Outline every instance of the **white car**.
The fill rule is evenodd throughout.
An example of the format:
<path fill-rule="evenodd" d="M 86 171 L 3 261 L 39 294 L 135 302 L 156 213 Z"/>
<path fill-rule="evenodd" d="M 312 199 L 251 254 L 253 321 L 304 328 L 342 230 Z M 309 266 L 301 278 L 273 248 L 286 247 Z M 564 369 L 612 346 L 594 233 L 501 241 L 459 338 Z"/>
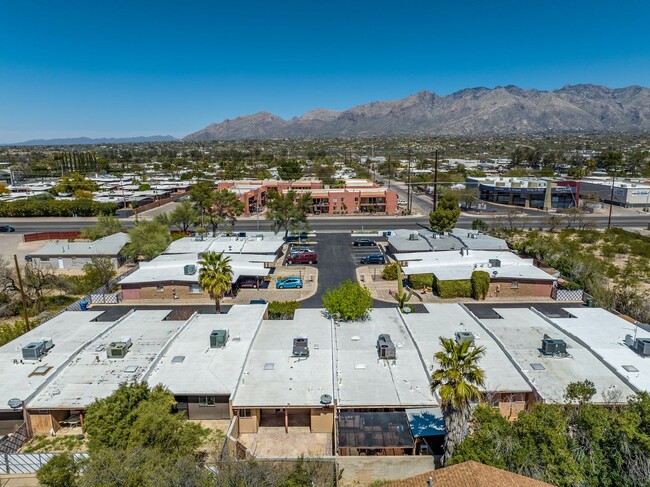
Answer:
<path fill-rule="evenodd" d="M 407 201 L 403 199 L 398 199 L 397 202 L 398 206 L 407 206 Z"/>

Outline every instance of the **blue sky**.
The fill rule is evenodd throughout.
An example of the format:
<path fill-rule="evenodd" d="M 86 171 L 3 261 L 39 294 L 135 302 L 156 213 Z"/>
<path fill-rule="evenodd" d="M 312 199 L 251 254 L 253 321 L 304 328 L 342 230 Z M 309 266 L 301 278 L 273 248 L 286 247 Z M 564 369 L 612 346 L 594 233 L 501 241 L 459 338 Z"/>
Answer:
<path fill-rule="evenodd" d="M 514 84 L 525 88 L 556 89 L 566 84 L 593 83 L 619 87 L 636 84 L 650 87 L 650 40 L 647 29 L 650 7 L 648 0 L 534 1 L 341 1 L 177 1 L 3 0 L 0 4 L 0 144 L 35 138 L 170 134 L 179 137 L 221 120 L 266 109 L 287 119 L 319 106 L 339 110 L 370 101 L 400 98 L 424 89 L 443 95 L 468 87 Z"/>

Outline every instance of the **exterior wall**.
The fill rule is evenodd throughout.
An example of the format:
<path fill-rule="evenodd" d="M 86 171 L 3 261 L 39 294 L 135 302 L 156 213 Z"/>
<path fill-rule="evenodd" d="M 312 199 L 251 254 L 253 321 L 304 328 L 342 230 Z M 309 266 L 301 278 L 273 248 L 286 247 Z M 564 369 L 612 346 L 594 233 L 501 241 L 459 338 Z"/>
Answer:
<path fill-rule="evenodd" d="M 197 420 L 230 419 L 229 400 L 229 396 L 219 396 L 215 397 L 215 404 L 212 406 L 203 406 L 199 405 L 199 398 L 196 396 L 190 396 L 188 399 L 188 418 L 190 419 Z"/>
<path fill-rule="evenodd" d="M 66 410 L 51 410 L 51 411 L 40 413 L 30 412 L 29 416 L 33 434 L 49 434 L 52 428 L 57 432 L 61 427 L 59 423 L 67 419 L 70 415 L 70 411 Z"/>
<path fill-rule="evenodd" d="M 60 260 L 58 256 L 51 256 L 47 258 L 33 257 L 33 262 L 37 265 L 44 266 L 48 266 L 55 270 L 59 269 L 74 270 L 83 270 L 83 266 L 92 262 L 92 258 L 87 256 L 79 257 L 62 257 L 63 267 L 60 266 Z M 115 257 L 111 257 L 111 263 L 116 269 L 121 265 L 122 261 Z M 109 257 L 107 256 L 97 256 L 100 257 Z"/>
<path fill-rule="evenodd" d="M 525 281 L 513 279 L 503 280 L 492 280 L 489 287 L 488 296 L 492 298 L 499 297 L 514 297 L 521 296 L 544 297 L 550 297 L 553 287 L 553 281 Z M 518 287 L 512 288 L 512 282 L 516 282 Z"/>
<path fill-rule="evenodd" d="M 188 299 L 205 300 L 209 295 L 202 291 L 197 293 L 195 292 L 190 292 L 190 285 L 186 282 L 179 282 L 167 281 L 152 285 L 126 284 L 122 285 L 123 294 L 124 300 L 142 299 L 151 300 L 172 301 L 175 299 Z M 158 291 L 158 285 L 162 285 L 162 291 Z M 176 294 L 177 298 L 173 298 Z"/>
<path fill-rule="evenodd" d="M 614 193 L 613 204 L 626 207 L 632 207 L 645 208 L 650 207 L 650 188 L 645 185 L 641 187 L 638 186 L 634 187 L 631 185 L 637 183 L 623 183 L 628 185 L 627 187 L 615 186 Z M 611 197 L 611 180 L 606 184 L 600 184 L 588 181 L 581 181 L 581 185 L 583 193 L 596 193 L 601 200 L 606 203 L 610 203 Z"/>
<path fill-rule="evenodd" d="M 332 433 L 334 430 L 334 411 L 330 408 L 319 408 L 317 409 L 311 409 L 310 417 L 311 433 Z"/>
<path fill-rule="evenodd" d="M 259 428 L 261 415 L 259 409 L 250 409 L 250 417 L 239 417 L 239 433 L 257 433 Z"/>
<path fill-rule="evenodd" d="M 388 456 L 371 457 L 361 456 L 337 456 L 338 469 L 341 474 L 341 480 L 340 485 L 346 486 L 351 485 L 368 485 L 374 481 L 403 479 L 429 472 L 435 469 L 434 460 L 430 454 L 420 456 L 398 456 L 394 457 Z"/>

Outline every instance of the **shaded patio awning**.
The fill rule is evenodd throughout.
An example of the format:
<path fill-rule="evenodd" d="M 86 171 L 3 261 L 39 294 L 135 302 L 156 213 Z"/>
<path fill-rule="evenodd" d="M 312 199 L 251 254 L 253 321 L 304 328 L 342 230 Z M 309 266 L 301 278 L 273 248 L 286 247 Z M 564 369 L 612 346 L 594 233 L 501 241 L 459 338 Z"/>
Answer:
<path fill-rule="evenodd" d="M 338 418 L 338 445 L 342 448 L 365 448 L 374 449 L 397 448 L 414 448 L 414 440 L 410 430 L 406 413 L 402 412 L 341 412 Z"/>
<path fill-rule="evenodd" d="M 445 435 L 446 433 L 443 415 L 440 408 L 423 408 L 419 409 L 411 409 L 406 411 L 410 428 L 414 437 L 421 437 Z"/>

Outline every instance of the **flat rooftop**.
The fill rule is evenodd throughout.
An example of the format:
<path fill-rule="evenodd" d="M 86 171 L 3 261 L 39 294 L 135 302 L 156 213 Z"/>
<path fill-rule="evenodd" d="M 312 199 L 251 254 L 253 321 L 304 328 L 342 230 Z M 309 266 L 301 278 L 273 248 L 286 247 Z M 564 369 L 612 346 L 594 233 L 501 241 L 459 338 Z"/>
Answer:
<path fill-rule="evenodd" d="M 266 311 L 266 305 L 234 305 L 227 314 L 213 315 L 196 315 L 163 354 L 147 381 L 152 385 L 161 384 L 167 387 L 176 395 L 231 395 L 235 390 L 251 344 Z M 210 332 L 225 328 L 229 333 L 229 338 L 224 348 L 210 348 Z"/>
<path fill-rule="evenodd" d="M 254 340 L 243 369 L 243 374 L 232 401 L 233 407 L 280 407 L 291 406 L 314 407 L 321 406 L 321 395 L 326 394 L 333 396 L 332 341 L 332 329 L 330 321 L 320 309 L 298 309 L 293 320 L 271 320 L 263 322 Z M 308 338 L 309 358 L 304 358 L 293 356 L 293 338 Z"/>
<path fill-rule="evenodd" d="M 84 312 L 65 312 L 47 321 L 38 327 L 10 342 L 0 348 L 0 410 L 9 410 L 7 403 L 10 399 L 16 398 L 27 402 L 44 384 L 52 378 L 58 368 L 62 367 L 68 358 L 87 343 L 107 329 L 112 324 L 108 322 L 93 322 L 102 312 L 88 311 Z M 44 337 L 50 338 L 55 346 L 39 361 L 23 360 L 22 348 L 32 342 L 40 341 Z M 33 374 L 41 366 L 46 373 Z"/>
<path fill-rule="evenodd" d="M 650 391 L 650 360 L 641 356 L 625 344 L 625 335 L 640 338 L 650 338 L 650 333 L 619 317 L 601 308 L 588 308 L 584 307 L 576 308 L 566 307 L 565 310 L 575 318 L 550 318 L 554 323 L 568 333 L 581 341 L 604 361 L 636 388 L 645 391 Z"/>
<path fill-rule="evenodd" d="M 430 376 L 406 327 L 396 308 L 372 309 L 369 319 L 361 322 L 341 323 L 335 326 L 335 358 L 337 369 L 337 375 L 335 387 L 335 396 L 340 407 L 408 407 L 437 406 L 438 402 L 430 390 Z M 379 359 L 376 346 L 379 334 L 389 334 L 396 347 L 397 360 Z"/>
<path fill-rule="evenodd" d="M 33 409 L 83 409 L 97 399 L 106 397 L 113 393 L 121 383 L 133 380 L 141 380 L 153 364 L 166 344 L 172 340 L 175 334 L 186 323 L 182 321 L 164 321 L 171 310 L 150 310 L 133 312 L 109 326 L 105 333 L 91 341 L 80 351 L 70 357 L 71 359 L 27 405 Z M 132 344 L 124 358 L 114 359 L 107 358 L 107 348 L 111 342 L 120 342 L 122 337 L 130 337 Z"/>
<path fill-rule="evenodd" d="M 427 366 L 431 371 L 437 368 L 438 364 L 433 358 L 434 354 L 442 350 L 439 340 L 440 337 L 449 338 L 454 338 L 456 332 L 462 331 L 471 332 L 474 336 L 474 345 L 485 347 L 486 352 L 479 364 L 484 370 L 486 375 L 486 384 L 482 390 L 488 392 L 512 393 L 519 392 L 531 392 L 532 388 L 497 343 L 469 313 L 459 304 L 424 304 L 429 313 L 412 313 L 405 316 L 407 325 L 410 330 Z"/>
<path fill-rule="evenodd" d="M 567 384 L 588 379 L 594 383 L 597 392 L 593 399 L 595 403 L 607 402 L 602 397 L 616 390 L 620 393 L 622 402 L 634 392 L 591 352 L 531 310 L 523 308 L 499 308 L 495 310 L 501 318 L 489 319 L 481 319 L 482 324 L 489 329 L 501 343 L 518 365 L 522 372 L 529 380 L 543 400 L 550 402 L 564 403 L 563 397 Z M 569 357 L 560 358 L 543 355 L 541 351 L 542 340 L 545 334 L 554 339 L 563 339 L 566 343 Z"/>
<path fill-rule="evenodd" d="M 274 254 L 284 243 L 282 234 L 275 234 L 271 232 L 246 232 L 246 237 L 220 235 L 215 237 L 205 237 L 201 240 L 191 237 L 185 237 L 172 242 L 164 252 L 166 254 L 182 254 L 195 253 L 198 258 L 200 253 L 210 251 L 219 252 L 223 252 L 227 254 L 236 254 L 240 253 L 253 254 Z"/>

